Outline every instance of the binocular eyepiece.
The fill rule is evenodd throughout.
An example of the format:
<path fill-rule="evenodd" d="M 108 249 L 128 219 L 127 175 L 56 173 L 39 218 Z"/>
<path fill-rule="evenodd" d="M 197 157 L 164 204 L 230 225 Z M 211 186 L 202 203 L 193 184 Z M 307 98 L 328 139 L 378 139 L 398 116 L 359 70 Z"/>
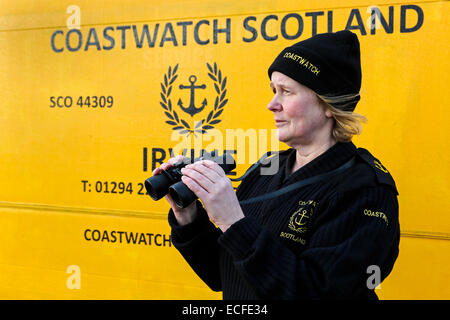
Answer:
<path fill-rule="evenodd" d="M 175 165 L 167 170 L 163 170 L 160 174 L 148 178 L 145 182 L 145 188 L 152 199 L 156 201 L 156 200 L 162 199 L 168 192 L 176 204 L 180 208 L 184 208 L 196 200 L 197 196 L 181 181 L 182 174 L 181 169 L 191 162 L 189 158 L 185 158 L 184 160 L 174 164 Z M 202 160 L 210 160 L 215 162 L 227 173 L 234 169 L 236 165 L 233 157 L 226 153 L 221 157 L 215 156 L 215 153 L 205 153 L 201 158 L 195 158 L 193 162 L 196 162 Z"/>

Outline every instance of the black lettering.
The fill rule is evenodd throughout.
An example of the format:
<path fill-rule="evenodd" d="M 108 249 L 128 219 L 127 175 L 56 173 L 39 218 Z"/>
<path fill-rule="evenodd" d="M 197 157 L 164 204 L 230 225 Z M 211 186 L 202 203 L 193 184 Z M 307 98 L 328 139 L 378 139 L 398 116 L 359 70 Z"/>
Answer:
<path fill-rule="evenodd" d="M 164 149 L 160 148 L 152 148 L 152 172 L 156 167 L 156 165 L 157 163 L 162 164 L 166 157 L 166 153 Z M 156 157 L 157 153 L 160 153 L 161 155 L 160 157 Z"/>
<path fill-rule="evenodd" d="M 249 21 L 256 21 L 256 17 L 252 16 L 250 16 L 246 18 L 243 23 L 244 29 L 249 31 L 252 33 L 252 37 L 248 38 L 242 37 L 244 38 L 242 38 L 244 42 L 252 42 L 256 40 L 258 34 L 257 30 L 253 27 L 249 25 Z"/>
<path fill-rule="evenodd" d="M 151 239 L 153 235 L 153 233 L 146 233 L 146 236 L 147 234 L 149 241 L 148 239 L 148 244 L 151 245 Z"/>
<path fill-rule="evenodd" d="M 109 242 L 109 240 L 108 231 L 106 230 L 104 230 L 103 235 L 101 241 L 104 241 L 106 239 L 107 242 Z"/>
<path fill-rule="evenodd" d="M 125 234 L 126 240 L 128 244 L 131 242 L 134 244 L 136 244 L 137 238 L 137 232 L 136 234 L 132 232 L 125 232 Z M 128 235 L 129 233 L 129 237 Z"/>
<path fill-rule="evenodd" d="M 170 234 L 168 238 L 167 239 L 165 234 L 164 233 L 163 238 L 163 246 L 166 246 L 166 242 L 168 242 L 169 246 L 170 248 L 171 246 L 171 236 Z"/>
<path fill-rule="evenodd" d="M 165 28 L 163 32 L 162 38 L 160 43 L 160 47 L 162 47 L 164 46 L 164 42 L 168 41 L 172 41 L 174 46 L 178 46 L 178 45 L 174 31 L 171 23 L 169 21 L 167 24 L 166 22 Z M 170 35 L 168 38 L 167 33 L 170 33 Z"/>
<path fill-rule="evenodd" d="M 154 240 L 153 244 L 157 246 L 167 246 L 172 247 L 172 242 L 171 235 L 161 234 L 146 233 L 118 231 L 111 231 L 105 230 L 101 231 L 96 229 L 94 230 L 89 229 L 85 229 L 84 233 L 84 237 L 86 241 L 96 241 L 116 243 L 119 238 L 119 242 L 122 243 L 122 234 L 125 234 L 125 239 L 128 244 L 148 245 L 152 245 L 152 236 Z M 116 235 L 119 234 L 119 237 Z"/>
<path fill-rule="evenodd" d="M 95 241 L 99 241 L 100 239 L 100 237 L 101 235 L 99 230 L 93 230 L 91 234 L 92 234 L 92 240 Z"/>
<path fill-rule="evenodd" d="M 201 149 L 200 152 L 199 157 L 203 157 L 204 155 L 208 153 L 205 149 Z M 211 153 L 212 153 L 216 152 L 217 155 L 217 151 L 218 150 L 212 150 Z"/>
<path fill-rule="evenodd" d="M 147 149 L 145 146 L 143 149 L 143 171 L 146 172 L 147 170 Z"/>
<path fill-rule="evenodd" d="M 89 48 L 89 46 L 94 45 L 97 47 L 97 50 L 101 50 L 100 44 L 98 38 L 95 28 L 90 28 L 85 46 L 84 51 L 87 51 Z M 91 37 L 95 38 L 94 39 L 94 42 L 91 42 Z"/>
<path fill-rule="evenodd" d="M 140 233 L 140 235 L 139 239 L 138 244 L 141 244 L 142 242 L 146 245 L 147 245 L 147 241 L 146 240 L 145 235 L 144 233 Z"/>
<path fill-rule="evenodd" d="M 177 23 L 178 26 L 182 26 L 182 45 L 185 46 L 186 46 L 187 42 L 187 27 L 188 25 L 192 25 L 194 23 L 191 21 L 185 21 L 181 22 L 177 22 Z"/>
<path fill-rule="evenodd" d="M 216 44 L 218 43 L 218 33 L 225 33 L 226 35 L 226 43 L 230 43 L 231 39 L 231 20 L 232 19 L 228 18 L 226 20 L 226 27 L 221 29 L 218 28 L 218 20 L 216 19 L 214 19 L 213 24 L 213 43 Z"/>
<path fill-rule="evenodd" d="M 56 48 L 54 41 L 55 41 L 55 36 L 59 34 L 64 34 L 62 30 L 57 30 L 52 34 L 51 39 L 51 46 L 53 50 L 54 51 L 58 53 L 59 52 L 61 52 L 65 49 L 63 48 L 59 48 L 61 49 Z"/>
<path fill-rule="evenodd" d="M 118 231 L 119 237 L 119 242 L 122 243 L 122 234 L 126 233 L 122 231 Z"/>
<path fill-rule="evenodd" d="M 400 29 L 400 33 L 405 33 L 414 32 L 421 28 L 423 24 L 424 20 L 424 14 L 420 6 L 414 5 L 402 5 L 401 8 Z M 411 27 L 407 28 L 406 25 L 406 16 L 407 10 L 414 10 L 417 14 L 417 21 L 415 25 Z"/>
<path fill-rule="evenodd" d="M 389 25 L 386 21 L 379 8 L 374 6 L 371 10 L 371 33 L 373 36 L 376 32 L 376 18 L 377 16 L 386 33 L 393 33 L 394 23 L 394 7 L 390 5 L 389 10 Z"/>
<path fill-rule="evenodd" d="M 115 243 L 117 239 L 115 233 L 117 232 L 115 231 L 111 231 L 111 236 L 112 240 L 109 242 Z"/>
<path fill-rule="evenodd" d="M 107 32 L 111 30 L 114 31 L 114 28 L 110 26 L 107 26 L 103 31 L 103 37 L 110 42 L 110 46 L 107 46 L 103 45 L 103 49 L 106 50 L 110 50 L 114 48 L 115 42 L 114 38 L 110 36 Z"/>
<path fill-rule="evenodd" d="M 133 32 L 135 40 L 136 46 L 137 48 L 141 48 L 143 47 L 144 37 L 145 36 L 149 48 L 153 48 L 155 44 L 158 30 L 159 28 L 159 24 L 157 23 L 154 30 L 153 34 L 153 38 L 150 37 L 149 29 L 147 24 L 144 24 L 142 28 L 142 32 L 140 38 L 138 36 L 137 26 L 133 25 Z"/>
<path fill-rule="evenodd" d="M 88 239 L 87 234 L 87 233 L 91 231 L 90 229 L 86 229 L 84 233 L 84 236 L 87 241 L 91 241 L 91 239 Z"/>
<path fill-rule="evenodd" d="M 361 35 L 365 35 L 367 34 L 361 16 L 359 9 L 352 9 L 346 25 L 345 30 L 360 30 Z M 354 17 L 356 17 L 356 19 L 358 24 L 359 25 L 355 26 L 352 25 Z"/>
<path fill-rule="evenodd" d="M 161 246 L 161 243 L 158 243 L 157 238 L 162 236 L 160 235 L 162 234 L 156 234 L 154 237 L 154 242 L 156 246 Z"/>
<path fill-rule="evenodd" d="M 176 156 L 178 156 L 173 153 L 173 149 L 172 148 L 168 148 L 170 157 L 172 158 Z M 187 150 L 188 149 L 183 149 L 182 151 L 182 155 L 185 156 L 186 156 Z"/>
<path fill-rule="evenodd" d="M 317 33 L 317 17 L 320 16 L 324 15 L 324 13 L 323 11 L 320 11 L 316 12 L 309 12 L 305 13 L 305 16 L 311 16 L 312 18 L 312 36 L 316 35 Z"/>
<path fill-rule="evenodd" d="M 82 33 L 77 29 L 72 29 L 68 31 L 66 35 L 66 46 L 68 50 L 72 52 L 77 51 L 81 48 L 82 42 Z M 70 36 L 74 33 L 78 35 L 78 45 L 75 47 L 71 47 L 70 42 Z"/>
<path fill-rule="evenodd" d="M 117 30 L 121 30 L 121 39 L 122 43 L 121 44 L 121 48 L 124 49 L 126 48 L 126 30 L 130 29 L 132 27 L 128 26 L 117 26 L 116 28 Z"/>
<path fill-rule="evenodd" d="M 278 20 L 278 16 L 276 15 L 267 15 L 263 20 L 261 24 L 261 34 L 264 40 L 269 41 L 273 41 L 277 39 L 279 35 L 269 36 L 267 33 L 266 27 L 269 20 Z"/>
<path fill-rule="evenodd" d="M 64 99 L 64 106 L 67 107 L 71 107 L 72 105 L 72 103 L 73 101 L 71 96 L 66 96 Z M 70 102 L 67 102 L 68 101 Z"/>
<path fill-rule="evenodd" d="M 57 106 L 62 108 L 63 107 L 63 103 L 62 105 L 60 101 L 61 100 L 64 98 L 62 96 L 58 96 L 57 101 L 56 99 L 56 104 Z"/>
<path fill-rule="evenodd" d="M 201 20 L 195 25 L 194 30 L 194 38 L 197 43 L 201 45 L 205 45 L 209 43 L 210 40 L 204 40 L 204 41 L 199 38 L 199 27 L 204 24 L 209 25 L 209 21 L 207 20 Z"/>
<path fill-rule="evenodd" d="M 282 19 L 281 24 L 281 30 L 282 36 L 286 39 L 292 40 L 296 39 L 300 37 L 303 31 L 303 20 L 301 16 L 299 14 L 295 13 L 290 13 L 292 14 L 288 14 Z M 287 21 L 290 17 L 297 19 L 298 25 L 297 33 L 293 35 L 288 35 L 286 31 L 286 25 Z"/>
<path fill-rule="evenodd" d="M 328 19 L 327 20 L 327 31 L 328 33 L 332 33 L 333 31 L 333 11 L 328 11 L 327 14 Z"/>

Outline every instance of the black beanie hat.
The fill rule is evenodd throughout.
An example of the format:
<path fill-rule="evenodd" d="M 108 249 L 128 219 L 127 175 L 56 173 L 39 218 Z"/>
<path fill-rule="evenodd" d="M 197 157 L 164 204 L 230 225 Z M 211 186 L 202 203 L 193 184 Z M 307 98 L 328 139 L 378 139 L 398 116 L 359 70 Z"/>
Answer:
<path fill-rule="evenodd" d="M 351 32 L 346 30 L 333 33 L 328 33 L 318 34 L 308 39 L 304 40 L 284 49 L 278 56 L 269 68 L 268 73 L 270 79 L 273 71 L 278 71 L 286 75 L 309 88 L 317 94 L 331 98 L 339 96 L 348 95 L 347 100 L 343 103 L 329 103 L 339 109 L 347 111 L 353 111 L 357 103 L 360 99 L 359 92 L 361 85 L 361 77 L 360 50 L 359 42 L 357 36 Z"/>

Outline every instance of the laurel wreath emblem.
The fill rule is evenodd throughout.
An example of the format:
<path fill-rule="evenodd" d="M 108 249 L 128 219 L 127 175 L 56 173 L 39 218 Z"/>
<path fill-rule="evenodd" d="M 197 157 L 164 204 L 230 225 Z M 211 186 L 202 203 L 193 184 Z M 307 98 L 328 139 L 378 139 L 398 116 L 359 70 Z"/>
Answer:
<path fill-rule="evenodd" d="M 215 61 L 212 67 L 209 63 L 206 63 L 208 70 L 209 70 L 208 75 L 213 81 L 215 90 L 217 94 L 215 101 L 213 110 L 208 113 L 207 117 L 201 120 L 195 124 L 195 127 L 191 127 L 188 122 L 182 119 L 173 108 L 170 96 L 172 92 L 173 83 L 177 78 L 178 64 L 173 67 L 169 66 L 168 71 L 164 76 L 164 80 L 161 84 L 161 99 L 160 104 L 165 111 L 164 112 L 169 120 L 165 121 L 168 124 L 172 126 L 172 130 L 179 131 L 180 134 L 187 134 L 187 135 L 199 133 L 204 134 L 209 130 L 214 128 L 215 125 L 221 122 L 219 118 L 223 111 L 228 101 L 226 97 L 227 91 L 226 87 L 227 77 L 223 77 L 221 70 L 216 65 Z"/>
<path fill-rule="evenodd" d="M 304 208 L 301 208 L 296 211 L 293 214 L 290 218 L 289 224 L 288 227 L 294 231 L 302 233 L 306 231 L 307 229 L 307 228 L 304 224 L 300 224 L 296 221 L 296 217 L 301 211 L 304 215 L 307 214 L 307 210 L 304 210 Z"/>

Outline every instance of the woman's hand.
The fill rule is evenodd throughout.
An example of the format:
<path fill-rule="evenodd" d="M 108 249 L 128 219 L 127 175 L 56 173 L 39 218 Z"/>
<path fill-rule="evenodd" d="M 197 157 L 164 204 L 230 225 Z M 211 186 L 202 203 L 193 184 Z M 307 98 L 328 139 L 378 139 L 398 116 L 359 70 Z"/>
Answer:
<path fill-rule="evenodd" d="M 230 180 L 225 174 L 224 170 L 215 162 L 208 160 L 202 160 L 188 165 L 181 170 L 183 174 L 182 181 L 201 199 L 210 219 L 224 232 L 234 223 L 244 217 L 243 213 Z"/>
<path fill-rule="evenodd" d="M 177 206 L 169 194 L 168 193 L 165 197 L 172 209 L 179 225 L 186 225 L 194 220 L 197 214 L 197 210 L 195 202 L 186 207 L 182 209 Z M 173 158 L 169 159 L 167 163 L 163 163 L 160 167 L 156 168 L 152 173 L 152 175 L 156 175 L 160 174 L 163 170 L 167 170 L 172 167 L 178 162 L 183 161 L 184 156 L 180 155 Z"/>

